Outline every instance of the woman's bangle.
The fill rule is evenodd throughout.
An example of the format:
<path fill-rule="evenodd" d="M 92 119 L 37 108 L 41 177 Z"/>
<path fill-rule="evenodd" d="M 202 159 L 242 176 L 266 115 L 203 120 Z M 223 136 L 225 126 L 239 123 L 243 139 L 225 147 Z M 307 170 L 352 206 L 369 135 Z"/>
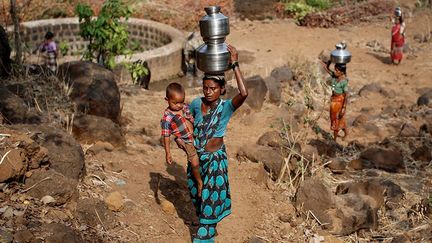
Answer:
<path fill-rule="evenodd" d="M 235 67 L 239 67 L 239 65 L 238 61 L 234 61 L 231 65 L 231 67 L 234 71 Z"/>

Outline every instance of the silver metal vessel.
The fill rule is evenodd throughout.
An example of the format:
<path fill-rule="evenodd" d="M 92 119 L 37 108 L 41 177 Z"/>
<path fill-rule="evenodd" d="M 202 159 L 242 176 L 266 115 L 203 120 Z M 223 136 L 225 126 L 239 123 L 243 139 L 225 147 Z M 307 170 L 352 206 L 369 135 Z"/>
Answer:
<path fill-rule="evenodd" d="M 345 64 L 350 62 L 352 56 L 350 52 L 346 50 L 347 45 L 343 42 L 336 44 L 336 49 L 331 52 L 330 55 L 331 62 L 335 63 Z"/>
<path fill-rule="evenodd" d="M 201 18 L 199 22 L 201 35 L 205 43 L 198 48 L 197 53 L 197 68 L 206 73 L 211 74 L 221 74 L 230 68 L 229 64 L 230 60 L 230 54 L 225 43 L 226 36 L 230 33 L 229 26 L 229 19 L 220 12 L 220 6 L 211 6 L 205 8 L 207 15 Z"/>

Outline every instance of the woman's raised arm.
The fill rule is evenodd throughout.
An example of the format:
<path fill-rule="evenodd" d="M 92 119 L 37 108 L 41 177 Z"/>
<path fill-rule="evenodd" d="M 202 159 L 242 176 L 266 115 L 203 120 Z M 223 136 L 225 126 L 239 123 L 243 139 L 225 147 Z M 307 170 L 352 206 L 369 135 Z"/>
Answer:
<path fill-rule="evenodd" d="M 232 100 L 232 103 L 235 109 L 239 107 L 243 104 L 246 99 L 248 95 L 248 92 L 244 82 L 244 79 L 239 67 L 238 60 L 238 53 L 236 49 L 232 46 L 228 44 L 228 49 L 231 55 L 231 58 L 232 68 L 235 75 L 239 92 Z"/>

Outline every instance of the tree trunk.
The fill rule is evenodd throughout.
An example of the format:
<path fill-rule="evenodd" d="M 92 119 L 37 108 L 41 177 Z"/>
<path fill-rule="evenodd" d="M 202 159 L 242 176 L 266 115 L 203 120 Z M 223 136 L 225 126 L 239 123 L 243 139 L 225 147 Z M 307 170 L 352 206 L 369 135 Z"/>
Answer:
<path fill-rule="evenodd" d="M 16 0 L 10 0 L 10 12 L 14 27 L 14 39 L 15 49 L 16 53 L 15 60 L 18 65 L 21 65 L 22 56 L 21 43 L 20 29 L 19 12 L 17 5 Z"/>
<path fill-rule="evenodd" d="M 0 28 L 0 77 L 5 77 L 9 76 L 10 70 L 10 66 L 11 62 L 10 57 L 11 49 L 9 45 L 9 41 L 5 30 L 1 25 Z"/>

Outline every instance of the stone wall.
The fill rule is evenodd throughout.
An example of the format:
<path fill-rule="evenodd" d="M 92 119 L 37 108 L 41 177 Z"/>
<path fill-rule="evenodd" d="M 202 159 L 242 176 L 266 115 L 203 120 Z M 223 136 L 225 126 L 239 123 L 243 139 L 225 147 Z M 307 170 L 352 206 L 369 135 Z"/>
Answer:
<path fill-rule="evenodd" d="M 168 78 L 177 75 L 181 70 L 182 50 L 185 37 L 182 32 L 170 26 L 156 22 L 147 20 L 130 18 L 128 22 L 130 45 L 133 41 L 139 43 L 140 51 L 135 53 L 130 58 L 118 56 L 117 62 L 132 62 L 140 59 L 147 60 L 152 71 L 152 81 Z M 78 18 L 64 18 L 62 19 L 50 19 L 27 22 L 22 23 L 22 38 L 29 50 L 34 50 L 43 42 L 46 31 L 50 31 L 54 33 L 57 44 L 65 43 L 69 50 L 63 60 L 76 60 L 80 58 L 88 43 L 79 36 L 79 27 Z"/>

